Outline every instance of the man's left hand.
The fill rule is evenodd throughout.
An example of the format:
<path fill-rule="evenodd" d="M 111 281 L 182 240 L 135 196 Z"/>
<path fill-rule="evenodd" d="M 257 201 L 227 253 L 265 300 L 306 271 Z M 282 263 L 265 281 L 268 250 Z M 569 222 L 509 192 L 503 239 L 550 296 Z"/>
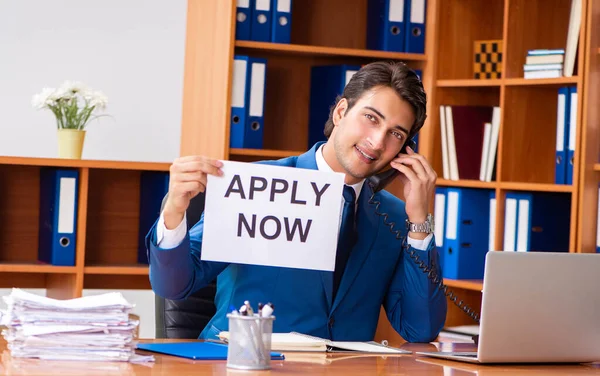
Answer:
<path fill-rule="evenodd" d="M 409 147 L 407 147 L 407 154 L 402 154 L 391 162 L 391 166 L 401 173 L 398 177 L 402 183 L 404 188 L 404 195 L 406 203 L 406 212 L 410 221 L 414 223 L 421 223 L 425 222 L 429 209 L 429 202 L 433 194 L 437 178 L 437 175 L 425 157 L 416 153 Z"/>

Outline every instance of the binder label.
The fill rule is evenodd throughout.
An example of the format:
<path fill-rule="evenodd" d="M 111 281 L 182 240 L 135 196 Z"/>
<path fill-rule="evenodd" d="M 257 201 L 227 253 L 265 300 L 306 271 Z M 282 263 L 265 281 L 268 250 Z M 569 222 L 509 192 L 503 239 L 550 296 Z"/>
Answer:
<path fill-rule="evenodd" d="M 503 250 L 506 251 L 515 251 L 516 230 L 517 218 L 517 200 L 513 198 L 507 198 L 505 202 L 505 228 Z"/>
<path fill-rule="evenodd" d="M 410 16 L 410 21 L 411 23 L 415 23 L 424 24 L 425 22 L 425 0 L 412 0 Z"/>
<path fill-rule="evenodd" d="M 435 232 L 434 232 L 436 244 L 438 246 L 443 246 L 444 238 L 443 229 L 444 231 L 445 213 L 445 205 L 446 195 L 442 193 L 435 195 L 435 199 L 434 210 L 436 220 L 439 225 L 435 226 Z"/>
<path fill-rule="evenodd" d="M 573 151 L 575 150 L 577 122 L 577 106 L 578 96 L 576 92 L 572 92 L 571 95 L 571 100 L 570 105 L 571 103 L 570 114 L 569 135 L 568 146 L 569 150 Z"/>
<path fill-rule="evenodd" d="M 495 232 L 496 222 L 496 199 L 494 198 L 490 198 L 490 222 L 489 241 L 488 250 L 490 251 L 494 251 L 495 245 L 495 238 L 496 230 Z"/>
<path fill-rule="evenodd" d="M 355 73 L 357 73 L 357 71 L 353 70 L 347 70 L 345 76 L 345 85 L 347 85 L 350 80 Z"/>
<path fill-rule="evenodd" d="M 565 106 L 566 96 L 563 94 L 559 94 L 558 99 L 558 106 L 557 123 L 558 121 L 557 130 L 557 136 L 556 151 L 564 151 L 564 145 L 565 139 L 564 141 L 565 113 Z"/>
<path fill-rule="evenodd" d="M 448 194 L 448 203 L 447 220 L 446 227 L 447 225 L 446 234 L 446 239 L 453 240 L 457 239 L 458 223 L 458 205 L 459 197 L 458 192 L 449 191 Z"/>
<path fill-rule="evenodd" d="M 403 22 L 404 18 L 404 0 L 390 0 L 389 3 L 389 21 L 394 22 Z"/>
<path fill-rule="evenodd" d="M 249 115 L 254 116 L 263 117 L 265 75 L 265 64 L 261 63 L 252 63 L 251 83 L 251 87 Z"/>
<path fill-rule="evenodd" d="M 269 11 L 270 9 L 270 0 L 256 0 L 256 10 L 263 11 Z"/>
<path fill-rule="evenodd" d="M 237 7 L 244 8 L 249 8 L 250 6 L 250 0 L 237 0 Z"/>
<path fill-rule="evenodd" d="M 597 238 L 596 242 L 597 246 L 599 252 L 600 250 L 600 189 L 599 187 L 598 194 L 598 203 L 597 222 L 597 235 L 596 233 Z"/>
<path fill-rule="evenodd" d="M 291 11 L 291 0 L 278 0 L 277 3 L 277 11 L 279 12 L 283 12 L 290 13 Z"/>
<path fill-rule="evenodd" d="M 76 178 L 61 178 L 60 181 L 59 204 L 58 215 L 58 233 L 74 233 L 75 203 Z"/>
<path fill-rule="evenodd" d="M 247 60 L 234 60 L 233 75 L 231 107 L 243 108 L 245 105 L 245 93 L 247 65 Z"/>
<path fill-rule="evenodd" d="M 528 252 L 528 240 L 530 227 L 529 224 L 529 201 L 525 199 L 520 199 L 518 206 L 518 218 L 517 251 L 520 252 Z"/>

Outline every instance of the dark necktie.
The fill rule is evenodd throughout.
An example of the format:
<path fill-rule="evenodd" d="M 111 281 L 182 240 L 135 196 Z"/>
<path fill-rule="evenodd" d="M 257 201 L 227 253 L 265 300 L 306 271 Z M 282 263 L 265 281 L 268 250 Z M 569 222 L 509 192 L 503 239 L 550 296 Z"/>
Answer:
<path fill-rule="evenodd" d="M 344 186 L 343 195 L 344 199 L 343 210 L 337 248 L 333 284 L 333 298 L 334 300 L 345 268 L 355 241 L 355 234 L 354 230 L 355 218 L 355 203 L 356 193 L 352 187 L 346 185 Z"/>

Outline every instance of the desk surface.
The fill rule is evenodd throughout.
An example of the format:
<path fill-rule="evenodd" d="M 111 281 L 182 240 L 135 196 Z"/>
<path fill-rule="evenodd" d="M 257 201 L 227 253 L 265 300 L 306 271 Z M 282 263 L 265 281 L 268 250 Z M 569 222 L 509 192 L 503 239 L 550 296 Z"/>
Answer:
<path fill-rule="evenodd" d="M 1 358 L 0 373 L 14 375 L 121 375 L 174 375 L 178 376 L 191 375 L 271 375 L 275 374 L 300 375 L 308 374 L 313 375 L 428 375 L 450 376 L 465 375 L 499 376 L 516 375 L 600 375 L 600 363 L 575 365 L 513 365 L 487 366 L 435 359 L 412 355 L 396 355 L 388 356 L 309 353 L 286 353 L 286 360 L 272 362 L 272 369 L 268 371 L 241 371 L 226 369 L 226 361 L 196 361 L 153 353 L 156 361 L 145 365 L 113 362 L 97 363 L 89 362 L 44 361 L 32 359 L 12 358 L 6 349 L 6 343 L 1 339 L 0 346 Z M 465 343 L 440 342 L 431 344 L 404 344 L 398 347 L 412 351 L 475 351 L 474 345 Z M 170 340 L 156 340 L 162 342 L 173 342 Z M 140 350 L 139 353 L 149 354 Z"/>

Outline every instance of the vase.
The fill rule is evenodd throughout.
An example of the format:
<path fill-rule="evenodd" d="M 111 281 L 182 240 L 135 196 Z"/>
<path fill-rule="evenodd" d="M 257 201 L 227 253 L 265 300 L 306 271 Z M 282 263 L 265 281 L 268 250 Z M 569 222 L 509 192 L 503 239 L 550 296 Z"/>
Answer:
<path fill-rule="evenodd" d="M 70 129 L 57 129 L 58 141 L 58 150 L 59 158 L 76 159 L 81 159 L 84 144 L 85 134 L 86 131 L 82 130 Z"/>

